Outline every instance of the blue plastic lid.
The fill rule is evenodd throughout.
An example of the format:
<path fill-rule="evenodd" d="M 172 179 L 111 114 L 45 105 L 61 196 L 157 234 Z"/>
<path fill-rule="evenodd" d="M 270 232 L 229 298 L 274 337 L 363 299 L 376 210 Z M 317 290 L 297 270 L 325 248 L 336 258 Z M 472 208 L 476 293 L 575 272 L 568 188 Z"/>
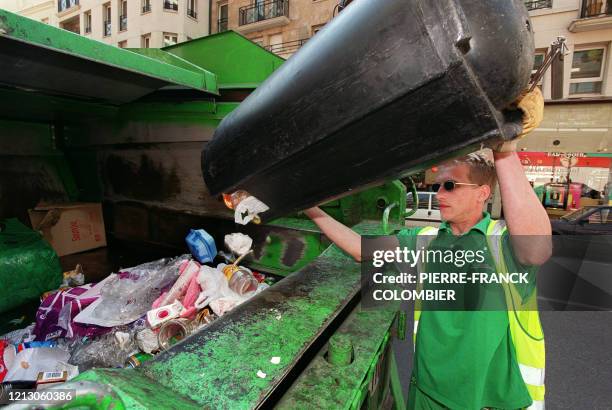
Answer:
<path fill-rule="evenodd" d="M 205 263 L 212 262 L 217 253 L 217 249 L 213 237 L 203 229 L 193 230 L 192 228 L 186 238 L 187 245 L 193 256 L 201 263 Z"/>

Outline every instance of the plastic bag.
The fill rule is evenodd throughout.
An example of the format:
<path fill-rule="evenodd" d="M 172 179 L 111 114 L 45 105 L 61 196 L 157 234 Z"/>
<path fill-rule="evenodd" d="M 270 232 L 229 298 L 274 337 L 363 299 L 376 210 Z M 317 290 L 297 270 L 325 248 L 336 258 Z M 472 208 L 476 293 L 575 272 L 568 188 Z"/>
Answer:
<path fill-rule="evenodd" d="M 82 286 L 59 291 L 51 294 L 45 297 L 37 311 L 36 316 L 36 325 L 34 329 L 34 333 L 38 341 L 50 340 L 62 337 L 72 338 L 78 336 L 97 336 L 108 332 L 111 329 L 96 326 L 84 325 L 77 323 L 73 323 L 74 318 L 84 309 L 98 300 L 100 296 L 95 290 L 95 284 L 88 284 Z"/>
<path fill-rule="evenodd" d="M 39 372 L 55 372 L 68 371 L 68 377 L 71 378 L 78 375 L 78 369 L 68 364 L 69 357 L 69 353 L 59 348 L 51 348 L 41 347 L 37 348 L 25 349 L 16 355 L 12 365 L 8 370 L 7 374 L 4 381 L 23 380 L 36 380 Z"/>
<path fill-rule="evenodd" d="M 1 336 L 0 339 L 6 340 L 13 344 L 17 344 L 34 340 L 35 336 L 33 332 L 34 331 L 35 323 L 33 323 L 25 328 L 12 331 Z"/>
<path fill-rule="evenodd" d="M 200 272 L 198 277 L 198 281 L 202 290 L 195 303 L 196 309 L 201 309 L 209 304 L 214 300 L 223 297 L 236 295 L 229 287 L 228 282 L 224 274 L 220 270 L 204 265 L 200 267 Z"/>
<path fill-rule="evenodd" d="M 49 244 L 43 239 L 39 233 L 28 228 L 16 219 L 0 220 L 0 284 L 0 313 L 4 312 L 23 304 L 30 300 L 35 300 L 46 291 L 58 288 L 62 280 L 62 272 L 58 257 Z"/>
<path fill-rule="evenodd" d="M 137 353 L 138 349 L 135 342 L 135 331 L 123 327 L 118 330 L 93 340 L 83 340 L 75 347 L 69 360 L 70 364 L 77 365 L 80 371 L 82 372 L 93 367 L 118 368 L 123 367 L 130 355 Z"/>
<path fill-rule="evenodd" d="M 160 296 L 162 289 L 176 281 L 178 277 L 181 265 L 190 259 L 189 255 L 185 255 L 172 259 L 164 259 L 147 263 L 121 271 L 110 279 L 101 290 L 101 298 L 80 313 L 74 320 L 78 322 L 112 327 L 130 323 L 141 317 L 148 311 L 155 300 Z"/>

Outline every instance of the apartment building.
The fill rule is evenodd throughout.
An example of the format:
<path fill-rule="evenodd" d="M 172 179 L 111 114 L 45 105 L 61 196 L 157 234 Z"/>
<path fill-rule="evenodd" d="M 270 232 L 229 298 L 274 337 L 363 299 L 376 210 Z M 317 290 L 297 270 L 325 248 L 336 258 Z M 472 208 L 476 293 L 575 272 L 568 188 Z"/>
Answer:
<path fill-rule="evenodd" d="M 45 1 L 19 0 L 11 2 L 4 0 L 0 6 L 30 18 L 37 20 L 119 47 L 130 47 L 157 48 L 203 36 L 209 34 L 209 0 L 53 0 Z"/>
<path fill-rule="evenodd" d="M 611 159 L 612 141 L 612 53 L 610 48 L 612 41 L 612 2 L 607 0 L 530 0 L 524 1 L 529 11 L 535 36 L 536 58 L 534 69 L 541 64 L 550 45 L 559 36 L 565 36 L 568 49 L 562 63 L 562 74 L 554 77 L 549 69 L 540 84 L 546 101 L 544 120 L 540 127 L 520 143 L 521 155 L 529 179 L 536 185 L 551 182 L 581 182 L 598 191 L 609 191 L 612 178 Z"/>
<path fill-rule="evenodd" d="M 319 31 L 337 12 L 338 0 L 213 0 L 211 4 L 211 14 L 212 18 L 211 29 L 212 33 L 234 30 L 271 51 L 282 57 L 287 58 L 297 51 L 305 42 Z"/>

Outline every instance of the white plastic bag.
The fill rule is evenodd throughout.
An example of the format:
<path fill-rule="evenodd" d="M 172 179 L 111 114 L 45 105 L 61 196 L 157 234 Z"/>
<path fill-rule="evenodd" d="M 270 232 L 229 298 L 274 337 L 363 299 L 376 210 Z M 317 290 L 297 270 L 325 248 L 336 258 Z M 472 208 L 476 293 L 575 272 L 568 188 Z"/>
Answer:
<path fill-rule="evenodd" d="M 78 369 L 67 363 L 70 357 L 69 353 L 62 349 L 58 348 L 53 348 L 39 347 L 37 348 L 28 348 L 23 350 L 16 355 L 12 365 L 9 369 L 4 381 L 25 380 L 36 380 L 39 372 L 56 372 L 67 371 L 70 379 L 78 374 Z"/>

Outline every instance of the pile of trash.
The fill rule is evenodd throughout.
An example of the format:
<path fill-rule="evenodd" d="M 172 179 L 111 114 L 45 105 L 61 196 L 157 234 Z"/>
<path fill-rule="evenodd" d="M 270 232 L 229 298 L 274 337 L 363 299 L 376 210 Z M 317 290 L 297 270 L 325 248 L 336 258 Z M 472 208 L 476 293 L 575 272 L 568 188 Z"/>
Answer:
<path fill-rule="evenodd" d="M 22 388 L 44 387 L 69 380 L 91 367 L 117 368 L 137 366 L 218 318 L 269 286 L 275 279 L 238 265 L 242 258 L 251 253 L 252 239 L 240 232 L 225 236 L 225 244 L 231 253 L 218 252 L 211 236 L 203 230 L 191 230 L 186 240 L 192 254 L 163 259 L 120 270 L 98 283 L 84 284 L 84 276 L 80 267 L 64 274 L 63 286 L 42 296 L 35 323 L 25 328 L 0 336 L 0 382 L 18 384 Z M 209 265 L 218 254 L 227 261 L 214 267 Z"/>

